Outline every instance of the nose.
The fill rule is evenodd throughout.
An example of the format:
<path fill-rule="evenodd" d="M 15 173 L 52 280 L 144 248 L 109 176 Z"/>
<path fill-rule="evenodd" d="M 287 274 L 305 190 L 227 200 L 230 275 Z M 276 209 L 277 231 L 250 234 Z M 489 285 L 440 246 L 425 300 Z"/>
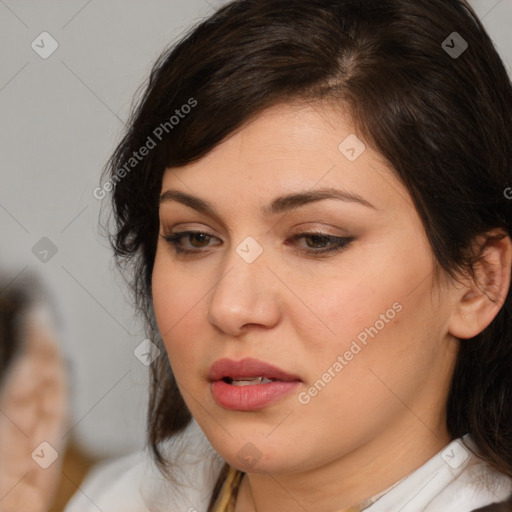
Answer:
<path fill-rule="evenodd" d="M 267 267 L 263 253 L 255 261 L 248 263 L 241 258 L 234 249 L 226 258 L 222 273 L 212 291 L 208 309 L 208 318 L 209 322 L 225 333 L 234 336 L 239 336 L 252 327 L 271 328 L 279 322 L 280 316 L 280 306 L 278 292 L 279 282 Z"/>

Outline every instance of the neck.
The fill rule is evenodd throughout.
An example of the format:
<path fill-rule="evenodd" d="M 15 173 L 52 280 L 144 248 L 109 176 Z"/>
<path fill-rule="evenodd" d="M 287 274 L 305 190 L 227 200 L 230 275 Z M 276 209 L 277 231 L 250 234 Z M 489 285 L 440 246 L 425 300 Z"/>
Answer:
<path fill-rule="evenodd" d="M 300 512 L 313 509 L 317 512 L 331 512 L 343 510 L 360 510 L 359 504 L 389 488 L 422 465 L 449 443 L 451 439 L 444 425 L 433 432 L 415 418 L 410 429 L 404 430 L 395 428 L 366 443 L 349 453 L 321 467 L 304 472 L 284 473 L 247 473 L 242 480 L 234 512 Z M 409 432 L 405 437 L 402 432 Z"/>

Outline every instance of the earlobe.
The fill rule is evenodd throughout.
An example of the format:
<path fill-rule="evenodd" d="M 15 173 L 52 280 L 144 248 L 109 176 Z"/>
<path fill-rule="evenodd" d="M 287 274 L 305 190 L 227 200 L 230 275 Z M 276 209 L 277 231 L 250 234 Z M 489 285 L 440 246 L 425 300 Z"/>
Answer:
<path fill-rule="evenodd" d="M 509 236 L 501 231 L 496 230 L 487 233 L 480 243 L 479 257 L 474 265 L 474 276 L 467 275 L 463 288 L 458 287 L 459 296 L 450 322 L 449 331 L 453 336 L 462 339 L 472 338 L 484 330 L 494 319 L 505 302 L 510 286 L 512 258 L 512 243 Z"/>

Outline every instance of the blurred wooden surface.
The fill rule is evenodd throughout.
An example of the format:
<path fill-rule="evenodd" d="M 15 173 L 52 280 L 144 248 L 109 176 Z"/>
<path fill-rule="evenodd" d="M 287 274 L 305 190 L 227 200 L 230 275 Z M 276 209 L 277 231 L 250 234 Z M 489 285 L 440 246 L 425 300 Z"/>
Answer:
<path fill-rule="evenodd" d="M 55 500 L 49 512 L 63 512 L 66 505 L 71 498 L 76 492 L 90 468 L 99 461 L 89 457 L 82 452 L 76 443 L 70 442 L 64 455 L 64 459 L 62 465 L 61 476 L 59 485 Z"/>

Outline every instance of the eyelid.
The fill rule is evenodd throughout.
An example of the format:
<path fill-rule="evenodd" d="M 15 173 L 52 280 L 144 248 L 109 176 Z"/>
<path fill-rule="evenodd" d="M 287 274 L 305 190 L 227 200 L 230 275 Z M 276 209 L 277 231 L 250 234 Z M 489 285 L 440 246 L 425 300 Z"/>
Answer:
<path fill-rule="evenodd" d="M 319 230 L 310 230 L 297 233 L 287 238 L 285 245 L 294 245 L 297 240 L 304 238 L 317 236 L 328 240 L 328 247 L 308 248 L 303 246 L 299 249 L 295 248 L 296 252 L 303 255 L 320 258 L 327 255 L 333 255 L 344 250 L 354 241 L 355 237 L 342 236 L 342 237 L 329 234 Z M 208 252 L 209 244 L 204 248 L 198 248 L 188 249 L 181 247 L 181 241 L 192 235 L 200 234 L 205 235 L 209 238 L 208 242 L 212 239 L 220 240 L 220 244 L 211 244 L 214 245 L 222 245 L 223 242 L 217 237 L 205 231 L 188 229 L 174 232 L 167 235 L 160 235 L 174 250 L 176 255 L 180 255 L 184 257 L 204 254 Z"/>
<path fill-rule="evenodd" d="M 285 230 L 290 233 L 287 238 L 295 237 L 297 234 L 308 235 L 315 234 L 340 238 L 349 238 L 349 231 L 338 226 L 335 226 L 329 223 L 333 219 L 320 219 L 313 222 L 301 222 L 301 223 L 282 230 L 281 235 L 284 236 Z M 212 228 L 200 222 L 182 222 L 175 224 L 168 228 L 166 226 L 167 222 L 161 221 L 162 229 L 169 234 L 187 232 L 200 232 L 216 238 L 221 239 L 222 237 L 218 230 Z M 275 230 L 276 234 L 281 230 L 278 226 L 276 231 L 274 226 L 271 231 Z"/>
<path fill-rule="evenodd" d="M 163 230 L 170 232 L 174 232 L 175 230 L 184 231 L 194 231 L 207 232 L 213 236 L 218 236 L 218 234 L 213 235 L 219 231 L 213 228 L 206 223 L 199 221 L 193 222 L 177 222 L 177 223 L 162 219 L 160 222 Z"/>
<path fill-rule="evenodd" d="M 176 212 L 172 210 L 163 212 L 160 208 L 159 215 L 159 219 L 162 229 L 169 231 L 174 230 L 191 230 L 205 232 L 207 231 L 213 235 L 219 237 L 223 233 L 229 232 L 229 228 L 221 221 L 217 220 L 199 212 L 189 212 L 180 210 Z"/>
<path fill-rule="evenodd" d="M 318 222 L 302 223 L 298 226 L 294 226 L 291 230 L 293 237 L 295 233 L 302 234 L 308 234 L 317 233 L 325 236 L 342 237 L 349 237 L 349 231 L 340 227 L 334 226 L 326 221 L 321 224 Z"/>

